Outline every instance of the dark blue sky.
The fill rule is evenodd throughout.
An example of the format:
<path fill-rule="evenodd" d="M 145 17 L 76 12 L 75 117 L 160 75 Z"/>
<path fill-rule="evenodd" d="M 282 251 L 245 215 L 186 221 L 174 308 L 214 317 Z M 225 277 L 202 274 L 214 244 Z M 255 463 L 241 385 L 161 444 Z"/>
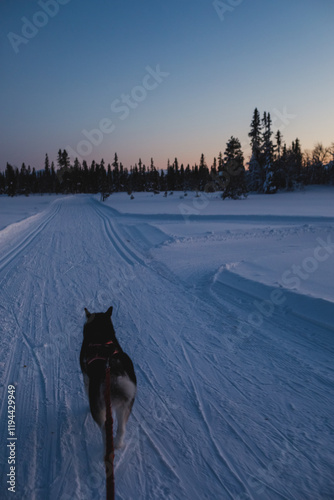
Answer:
<path fill-rule="evenodd" d="M 232 134 L 242 141 L 246 159 L 249 151 L 247 135 L 254 108 L 271 112 L 275 129 L 280 128 L 287 144 L 299 136 L 303 148 L 311 149 L 319 140 L 328 146 L 334 140 L 333 105 L 334 101 L 333 30 L 334 4 L 332 0 L 275 1 L 258 0 L 187 1 L 183 0 L 115 1 L 49 0 L 31 1 L 17 0 L 1 2 L 1 127 L 0 168 L 4 169 L 7 161 L 19 167 L 23 161 L 37 168 L 43 167 L 45 152 L 55 161 L 58 148 L 65 148 L 81 159 L 112 162 L 115 151 L 125 166 L 133 164 L 141 157 L 144 163 L 149 163 L 152 155 L 158 168 L 165 168 L 168 158 L 178 157 L 180 163 L 197 163 L 203 151 L 209 166 Z"/>

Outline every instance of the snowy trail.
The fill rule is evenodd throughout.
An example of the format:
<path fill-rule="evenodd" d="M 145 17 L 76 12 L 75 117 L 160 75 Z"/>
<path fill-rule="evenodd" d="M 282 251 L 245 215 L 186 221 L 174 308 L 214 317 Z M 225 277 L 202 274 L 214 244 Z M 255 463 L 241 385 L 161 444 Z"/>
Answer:
<path fill-rule="evenodd" d="M 0 285 L 2 321 L 0 362 L 1 376 L 1 444 L 7 439 L 7 410 L 5 397 L 8 384 L 16 384 L 18 454 L 17 497 L 35 500 L 88 500 L 105 497 L 102 441 L 99 430 L 89 414 L 78 359 L 82 337 L 83 309 L 104 310 L 114 304 L 113 321 L 120 343 L 133 359 L 138 377 L 138 395 L 128 425 L 125 448 L 116 454 L 116 498 L 124 500 L 247 499 L 332 499 L 334 494 L 333 466 L 334 446 L 333 416 L 334 412 L 333 332 L 295 316 L 283 308 L 277 308 L 256 333 L 239 339 L 234 332 L 252 310 L 252 297 L 221 277 L 194 290 L 142 250 L 146 244 L 138 233 L 135 241 L 125 236 L 126 217 L 88 197 L 77 196 L 59 199 L 29 223 L 29 230 L 8 231 L 0 255 Z M 7 466 L 6 451 L 3 445 L 1 498 L 11 498 L 4 481 Z M 132 214 L 131 225 L 137 219 Z"/>

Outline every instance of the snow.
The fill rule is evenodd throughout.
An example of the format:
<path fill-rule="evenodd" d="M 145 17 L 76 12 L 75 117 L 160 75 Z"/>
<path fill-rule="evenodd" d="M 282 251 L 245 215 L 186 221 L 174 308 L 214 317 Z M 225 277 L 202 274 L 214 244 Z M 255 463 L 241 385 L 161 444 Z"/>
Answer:
<path fill-rule="evenodd" d="M 299 191 L 278 193 L 273 196 L 265 197 L 261 194 L 251 194 L 246 199 L 236 200 L 226 199 L 222 202 L 221 193 L 199 193 L 199 197 L 193 192 L 178 192 L 168 193 L 166 198 L 163 193 L 158 194 L 148 193 L 133 193 L 134 199 L 130 201 L 130 196 L 126 193 L 119 193 L 111 195 L 105 203 L 109 206 L 114 207 L 121 213 L 156 214 L 175 214 L 179 215 L 192 210 L 194 214 L 207 215 L 239 215 L 243 216 L 256 215 L 303 216 L 334 217 L 334 196 L 333 187 L 323 186 L 312 186 Z"/>
<path fill-rule="evenodd" d="M 47 207 L 53 201 L 60 198 L 60 196 L 54 195 L 39 195 L 21 196 L 10 198 L 8 196 L 0 195 L 0 230 L 13 223 L 16 223 L 38 213 Z"/>
<path fill-rule="evenodd" d="M 302 192 L 252 196 L 240 201 L 222 200 L 214 193 L 196 198 L 195 193 L 167 195 L 135 192 L 133 201 L 126 193 L 112 194 L 104 204 L 94 195 L 0 198 L 0 266 L 2 323 L 0 360 L 2 471 L 1 498 L 13 498 L 7 488 L 7 385 L 16 384 L 17 490 L 18 498 L 61 500 L 88 500 L 105 497 L 102 438 L 90 415 L 78 360 L 84 319 L 84 306 L 93 311 L 103 311 L 114 305 L 113 320 L 118 340 L 134 361 L 138 382 L 138 394 L 127 427 L 125 448 L 115 453 L 116 498 L 125 500 L 186 499 L 333 499 L 334 438 L 333 306 L 334 233 L 333 188 L 309 188 Z"/>

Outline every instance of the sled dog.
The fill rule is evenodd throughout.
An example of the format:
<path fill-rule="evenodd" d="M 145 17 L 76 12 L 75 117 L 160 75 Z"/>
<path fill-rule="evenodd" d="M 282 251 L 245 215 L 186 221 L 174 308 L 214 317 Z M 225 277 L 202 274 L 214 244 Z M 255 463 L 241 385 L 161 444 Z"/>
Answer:
<path fill-rule="evenodd" d="M 90 313 L 85 307 L 86 319 L 83 331 L 83 341 L 80 354 L 80 364 L 84 379 L 85 386 L 89 397 L 90 410 L 93 418 L 101 429 L 105 444 L 105 426 L 106 416 L 105 393 L 106 367 L 110 365 L 111 405 L 116 414 L 117 420 L 117 431 L 114 443 L 114 449 L 122 447 L 126 424 L 134 402 L 136 391 L 136 379 L 133 364 L 130 358 L 122 349 L 116 337 L 114 328 L 111 319 L 113 308 L 111 307 L 104 313 Z"/>

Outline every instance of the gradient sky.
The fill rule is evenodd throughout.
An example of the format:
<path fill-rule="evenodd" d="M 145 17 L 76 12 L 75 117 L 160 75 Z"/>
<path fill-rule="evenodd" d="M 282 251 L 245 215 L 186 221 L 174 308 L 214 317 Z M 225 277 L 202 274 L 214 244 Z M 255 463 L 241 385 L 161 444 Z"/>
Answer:
<path fill-rule="evenodd" d="M 334 95 L 333 34 L 334 2 L 330 0 L 221 0 L 150 0 L 146 1 L 102 0 L 37 0 L 2 1 L 0 6 L 1 110 L 0 169 L 4 169 L 7 162 L 19 167 L 24 162 L 38 169 L 43 167 L 46 152 L 55 162 L 58 149 L 70 149 L 72 161 L 76 152 L 81 159 L 112 162 L 116 151 L 124 166 L 134 165 L 140 158 L 148 165 L 152 156 L 157 168 L 166 168 L 167 158 L 191 165 L 198 161 L 202 152 L 209 166 L 232 134 L 241 140 L 246 159 L 249 154 L 248 132 L 254 108 L 271 112 L 275 129 L 280 128 L 287 145 L 298 136 L 303 149 L 312 149 L 317 141 L 329 146 L 334 140 Z M 87 138 L 83 132 L 99 128 L 104 131 Z M 157 68 L 163 75 L 154 79 L 149 73 Z M 43 11 L 41 4 L 50 9 L 48 14 Z M 28 26 L 27 19 L 38 27 Z"/>

